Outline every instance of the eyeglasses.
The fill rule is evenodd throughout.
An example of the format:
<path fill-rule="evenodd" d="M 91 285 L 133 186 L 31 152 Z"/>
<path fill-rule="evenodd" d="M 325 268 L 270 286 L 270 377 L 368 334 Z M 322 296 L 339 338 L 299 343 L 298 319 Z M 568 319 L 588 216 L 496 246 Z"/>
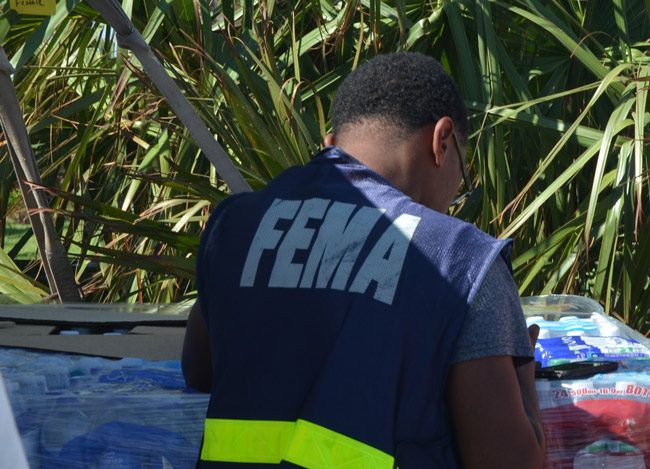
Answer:
<path fill-rule="evenodd" d="M 466 190 L 457 197 L 452 200 L 450 206 L 454 206 L 459 204 L 467 198 L 473 191 L 469 174 L 467 168 L 466 164 L 463 159 L 459 143 L 457 138 L 455 132 L 452 131 L 452 136 L 456 152 L 458 156 L 460 166 L 461 166 L 462 175 Z"/>

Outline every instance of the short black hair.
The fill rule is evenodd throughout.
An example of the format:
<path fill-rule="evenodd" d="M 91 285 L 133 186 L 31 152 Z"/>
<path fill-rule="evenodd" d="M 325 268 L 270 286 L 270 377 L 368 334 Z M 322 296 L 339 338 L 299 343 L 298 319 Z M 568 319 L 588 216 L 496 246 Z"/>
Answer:
<path fill-rule="evenodd" d="M 351 73 L 340 86 L 334 99 L 332 111 L 332 126 L 334 135 L 340 134 L 348 124 L 358 124 L 369 121 L 377 121 L 407 133 L 416 131 L 444 116 L 450 116 L 461 136 L 466 139 L 468 130 L 466 109 L 462 98 L 453 80 L 434 58 L 416 52 L 398 52 L 376 56 Z"/>

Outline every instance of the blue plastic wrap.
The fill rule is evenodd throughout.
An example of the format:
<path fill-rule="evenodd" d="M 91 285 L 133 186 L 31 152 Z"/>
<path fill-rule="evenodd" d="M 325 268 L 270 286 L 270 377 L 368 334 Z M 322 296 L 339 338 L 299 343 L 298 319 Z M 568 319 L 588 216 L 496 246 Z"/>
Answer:
<path fill-rule="evenodd" d="M 149 361 L 138 359 L 113 360 L 56 353 L 35 352 L 19 349 L 0 349 L 0 367 L 31 468 L 128 468 L 132 467 L 159 468 L 194 468 L 198 453 L 209 395 L 192 392 L 186 389 L 178 361 Z"/>

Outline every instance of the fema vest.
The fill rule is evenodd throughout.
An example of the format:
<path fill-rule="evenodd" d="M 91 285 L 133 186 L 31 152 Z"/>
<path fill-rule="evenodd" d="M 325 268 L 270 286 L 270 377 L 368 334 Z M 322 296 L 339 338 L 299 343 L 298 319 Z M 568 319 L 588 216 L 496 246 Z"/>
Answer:
<path fill-rule="evenodd" d="M 230 197 L 215 210 L 204 232 L 197 264 L 198 297 L 208 325 L 212 348 L 213 380 L 199 467 L 236 467 L 391 468 L 456 467 L 456 455 L 444 406 L 444 385 L 456 340 L 470 302 L 497 255 L 508 259 L 508 241 L 496 240 L 471 225 L 417 204 L 373 171 L 333 146 L 322 151 L 308 165 L 287 170 L 260 192 Z"/>

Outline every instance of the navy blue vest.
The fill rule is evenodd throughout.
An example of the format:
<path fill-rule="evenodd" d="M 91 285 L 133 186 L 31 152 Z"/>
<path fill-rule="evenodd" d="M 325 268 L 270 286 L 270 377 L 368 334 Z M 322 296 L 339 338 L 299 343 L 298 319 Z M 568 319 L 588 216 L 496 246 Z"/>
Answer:
<path fill-rule="evenodd" d="M 212 347 L 213 382 L 207 418 L 227 426 L 240 421 L 307 422 L 390 455 L 399 468 L 456 467 L 455 450 L 444 408 L 444 385 L 455 342 L 471 300 L 496 256 L 503 255 L 508 262 L 509 241 L 494 239 L 471 225 L 417 204 L 376 173 L 335 147 L 325 149 L 305 166 L 288 169 L 260 192 L 230 197 L 215 210 L 204 232 L 197 267 L 199 299 L 208 324 Z M 236 450 L 232 458 L 217 456 L 212 461 L 267 462 L 271 460 L 239 459 Z M 278 455 L 280 466 L 312 465 Z"/>

